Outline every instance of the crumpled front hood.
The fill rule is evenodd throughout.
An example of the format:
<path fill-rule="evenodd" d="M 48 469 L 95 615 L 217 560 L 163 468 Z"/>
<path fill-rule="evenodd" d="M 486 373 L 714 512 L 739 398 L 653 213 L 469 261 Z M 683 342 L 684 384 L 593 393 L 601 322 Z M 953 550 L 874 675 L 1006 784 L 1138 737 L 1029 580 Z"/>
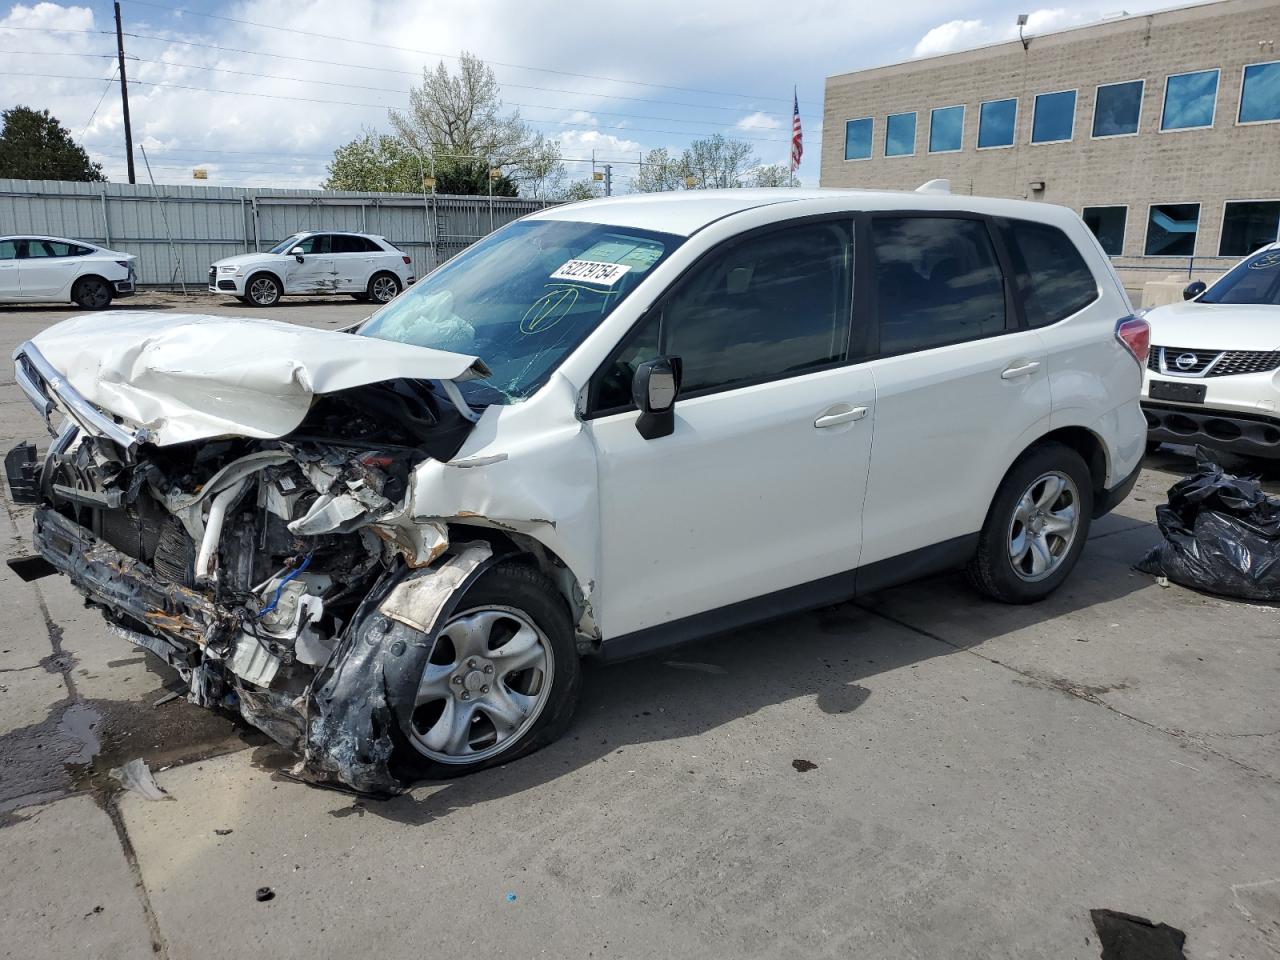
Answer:
<path fill-rule="evenodd" d="M 417 346 L 262 319 L 114 311 L 74 317 L 44 330 L 32 341 L 47 361 L 90 403 L 149 432 L 149 442 L 163 446 L 228 435 L 270 439 L 289 433 L 302 422 L 315 396 L 401 378 L 459 381 L 489 375 L 479 358 Z"/>
<path fill-rule="evenodd" d="M 1143 317 L 1151 325 L 1151 344 L 1157 346 L 1209 350 L 1274 351 L 1280 344 L 1280 307 L 1248 304 L 1218 304 L 1187 301 L 1155 308 Z"/>

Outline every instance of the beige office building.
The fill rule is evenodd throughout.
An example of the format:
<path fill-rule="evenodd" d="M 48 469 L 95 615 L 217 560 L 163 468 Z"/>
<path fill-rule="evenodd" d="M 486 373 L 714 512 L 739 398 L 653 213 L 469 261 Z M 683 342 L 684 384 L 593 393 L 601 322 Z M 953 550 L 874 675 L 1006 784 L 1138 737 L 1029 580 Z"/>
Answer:
<path fill-rule="evenodd" d="M 820 181 L 823 186 L 911 189 L 933 178 L 950 178 L 953 193 L 1028 198 L 1065 205 L 1082 214 L 1133 290 L 1150 278 L 1179 272 L 1209 278 L 1280 231 L 1280 0 L 1224 0 L 1138 16 L 1129 16 L 976 49 L 833 76 L 826 83 Z"/>

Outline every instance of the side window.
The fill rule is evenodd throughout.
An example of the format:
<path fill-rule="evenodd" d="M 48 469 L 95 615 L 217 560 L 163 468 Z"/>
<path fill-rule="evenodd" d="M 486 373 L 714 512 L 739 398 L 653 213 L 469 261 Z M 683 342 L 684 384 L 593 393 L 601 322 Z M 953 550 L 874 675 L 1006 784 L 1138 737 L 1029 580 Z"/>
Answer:
<path fill-rule="evenodd" d="M 301 247 L 303 254 L 325 254 L 333 252 L 331 244 L 332 236 L 327 234 L 316 234 L 308 237 L 301 241 L 297 246 Z"/>
<path fill-rule="evenodd" d="M 85 256 L 91 254 L 94 250 L 80 245 L 74 245 L 70 247 L 70 256 Z"/>
<path fill-rule="evenodd" d="M 853 243 L 849 224 L 829 222 L 787 228 L 728 245 L 698 266 L 632 336 L 600 378 L 595 409 L 623 408 L 631 403 L 631 379 L 638 364 L 661 354 L 681 357 L 683 367 L 681 395 L 801 374 L 843 360 L 847 355 L 852 295 Z"/>
<path fill-rule="evenodd" d="M 363 253 L 378 249 L 372 242 L 362 237 L 338 234 L 332 236 L 332 247 L 331 252 L 335 254 L 344 253 Z"/>
<path fill-rule="evenodd" d="M 1055 323 L 1077 312 L 1099 297 L 1097 280 L 1073 242 L 1060 229 L 1041 223 L 1013 220 L 1005 224 L 1008 249 L 1015 275 L 1014 281 L 1019 292 L 1028 326 L 1039 327 Z"/>
<path fill-rule="evenodd" d="M 880 354 L 904 353 L 992 335 L 1007 329 L 1003 279 L 991 238 L 984 221 L 955 218 L 886 216 L 872 218 L 871 234 L 880 347 Z"/>
<path fill-rule="evenodd" d="M 26 258 L 30 259 L 39 258 L 45 258 L 66 257 L 71 255 L 71 246 L 66 243 L 44 240 L 32 239 L 27 242 Z"/>
<path fill-rule="evenodd" d="M 16 259 L 17 255 L 17 241 L 13 240 L 0 240 L 0 260 L 5 260 Z"/>
<path fill-rule="evenodd" d="M 361 252 L 384 253 L 389 252 L 373 240 L 368 238 L 358 237 L 352 239 L 359 244 Z"/>

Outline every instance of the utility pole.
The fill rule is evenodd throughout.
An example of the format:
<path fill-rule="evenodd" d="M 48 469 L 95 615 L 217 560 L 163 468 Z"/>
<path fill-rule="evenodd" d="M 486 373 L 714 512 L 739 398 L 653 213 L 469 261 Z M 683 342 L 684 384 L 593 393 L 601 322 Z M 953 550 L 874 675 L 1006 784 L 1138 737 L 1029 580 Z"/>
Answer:
<path fill-rule="evenodd" d="M 605 196 L 612 196 L 612 165 L 609 163 L 604 163 L 604 184 Z"/>
<path fill-rule="evenodd" d="M 134 160 L 132 149 L 132 136 L 128 97 L 124 46 L 120 4 L 117 0 L 114 4 L 114 9 L 118 54 L 118 61 L 122 100 L 123 120 L 125 136 L 128 180 L 131 185 L 136 183 Z"/>

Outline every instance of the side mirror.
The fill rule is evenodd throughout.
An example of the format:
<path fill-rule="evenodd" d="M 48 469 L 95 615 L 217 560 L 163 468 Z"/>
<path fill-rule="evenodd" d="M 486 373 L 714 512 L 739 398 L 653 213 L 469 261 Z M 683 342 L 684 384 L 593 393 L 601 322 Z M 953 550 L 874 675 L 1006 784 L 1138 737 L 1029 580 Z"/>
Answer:
<path fill-rule="evenodd" d="M 1184 300 L 1191 300 L 1201 295 L 1207 288 L 1206 282 L 1197 280 L 1189 284 L 1184 288 L 1183 293 Z"/>
<path fill-rule="evenodd" d="M 290 250 L 290 254 L 294 256 L 298 263 L 303 263 L 304 261 L 303 250 L 301 246 L 296 246 Z"/>
<path fill-rule="evenodd" d="M 637 431 L 647 440 L 668 436 L 674 431 L 674 404 L 679 392 L 681 377 L 681 361 L 679 357 L 660 357 L 640 364 L 637 368 L 633 380 L 633 399 L 640 411 L 636 424 Z"/>

